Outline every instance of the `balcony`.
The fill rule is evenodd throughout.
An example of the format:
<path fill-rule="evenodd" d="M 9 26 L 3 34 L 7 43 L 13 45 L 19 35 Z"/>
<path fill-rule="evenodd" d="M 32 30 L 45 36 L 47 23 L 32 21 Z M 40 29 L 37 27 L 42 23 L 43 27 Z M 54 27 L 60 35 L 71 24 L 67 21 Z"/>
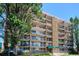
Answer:
<path fill-rule="evenodd" d="M 32 34 L 36 34 L 36 31 L 34 30 L 32 30 Z"/>
<path fill-rule="evenodd" d="M 68 30 L 66 30 L 64 31 L 70 33 L 72 31 Z"/>
<path fill-rule="evenodd" d="M 41 31 L 45 31 L 45 29 L 44 28 L 36 27 L 32 27 L 32 30 Z"/>
<path fill-rule="evenodd" d="M 46 35 L 46 36 L 51 38 L 53 36 L 51 35 L 47 34 L 49 35 Z"/>
<path fill-rule="evenodd" d="M 52 37 L 52 32 L 47 32 L 47 37 Z"/>
<path fill-rule="evenodd" d="M 64 26 L 59 26 L 59 30 L 65 30 Z"/>
<path fill-rule="evenodd" d="M 37 47 L 35 46 L 39 47 L 39 45 L 37 44 L 32 44 L 32 46 Z"/>
<path fill-rule="evenodd" d="M 60 37 L 64 37 L 65 35 L 65 33 L 63 33 L 59 32 L 58 35 Z"/>
<path fill-rule="evenodd" d="M 20 40 L 21 41 L 29 41 L 30 40 L 30 36 L 29 35 L 25 35 L 21 37 Z"/>
<path fill-rule="evenodd" d="M 64 44 L 64 39 L 59 39 L 59 44 Z"/>
<path fill-rule="evenodd" d="M 26 47 L 20 47 L 20 50 L 24 52 L 27 51 L 29 52 L 30 49 Z"/>
<path fill-rule="evenodd" d="M 37 39 L 36 36 L 32 36 L 32 40 L 36 40 Z"/>
<path fill-rule="evenodd" d="M 52 38 L 47 38 L 47 41 L 51 43 L 52 42 Z"/>
<path fill-rule="evenodd" d="M 45 44 L 41 44 L 40 47 L 42 48 L 47 46 Z"/>
<path fill-rule="evenodd" d="M 43 37 L 41 37 L 41 41 L 44 42 L 47 40 Z"/>
<path fill-rule="evenodd" d="M 46 43 L 45 42 L 41 42 L 40 45 L 40 47 L 43 47 L 41 48 L 46 47 Z"/>
<path fill-rule="evenodd" d="M 32 31 L 32 34 L 34 34 L 38 36 L 45 36 L 45 33 L 44 32 L 36 31 Z"/>
<path fill-rule="evenodd" d="M 64 41 L 65 37 L 64 36 L 62 37 L 58 37 L 59 39 L 63 39 Z"/>
<path fill-rule="evenodd" d="M 38 36 L 37 35 L 36 39 L 40 40 L 42 39 Z"/>
<path fill-rule="evenodd" d="M 52 32 L 52 29 L 47 29 L 48 32 Z"/>
<path fill-rule="evenodd" d="M 30 42 L 22 42 L 21 41 L 20 46 L 30 46 Z"/>
<path fill-rule="evenodd" d="M 37 35 L 44 36 L 46 36 L 45 32 L 39 31 L 37 31 Z"/>
<path fill-rule="evenodd" d="M 41 23 L 39 26 L 39 28 L 47 29 L 46 28 L 46 24 L 42 25 Z"/>
<path fill-rule="evenodd" d="M 44 40 L 41 40 L 41 42 L 46 42 L 46 39 L 42 39 Z"/>
<path fill-rule="evenodd" d="M 52 21 L 52 17 L 51 16 L 47 16 L 45 17 L 47 21 Z"/>
<path fill-rule="evenodd" d="M 65 33 L 59 33 L 58 36 L 59 39 L 64 39 L 65 37 Z"/>
<path fill-rule="evenodd" d="M 20 39 L 20 41 L 30 41 L 30 39 Z"/>
<path fill-rule="evenodd" d="M 46 23 L 46 25 L 51 27 L 53 25 L 50 23 Z"/>
<path fill-rule="evenodd" d="M 52 20 L 48 19 L 46 19 L 47 23 L 48 23 L 52 24 Z"/>
<path fill-rule="evenodd" d="M 46 19 L 44 17 L 43 20 L 40 20 L 41 23 L 45 24 L 46 23 Z"/>
<path fill-rule="evenodd" d="M 36 42 L 32 42 L 31 45 L 33 47 L 40 47 L 40 43 Z"/>
<path fill-rule="evenodd" d="M 59 48 L 61 49 L 65 47 L 64 46 L 63 44 L 59 44 Z"/>
<path fill-rule="evenodd" d="M 48 46 L 52 46 L 52 43 L 48 43 Z"/>
<path fill-rule="evenodd" d="M 36 36 L 32 36 L 32 40 L 30 41 L 34 41 L 37 42 L 38 40 L 38 43 L 41 39 L 41 38 Z"/>
<path fill-rule="evenodd" d="M 33 22 L 32 20 L 33 24 L 39 24 L 40 23 L 39 20 L 33 20 Z"/>

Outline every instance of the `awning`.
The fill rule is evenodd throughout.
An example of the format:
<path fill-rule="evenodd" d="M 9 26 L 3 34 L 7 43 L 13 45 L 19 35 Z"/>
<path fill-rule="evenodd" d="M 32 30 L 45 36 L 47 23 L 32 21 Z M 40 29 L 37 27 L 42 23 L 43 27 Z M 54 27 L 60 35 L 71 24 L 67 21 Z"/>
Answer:
<path fill-rule="evenodd" d="M 48 48 L 60 48 L 57 46 L 48 46 Z"/>

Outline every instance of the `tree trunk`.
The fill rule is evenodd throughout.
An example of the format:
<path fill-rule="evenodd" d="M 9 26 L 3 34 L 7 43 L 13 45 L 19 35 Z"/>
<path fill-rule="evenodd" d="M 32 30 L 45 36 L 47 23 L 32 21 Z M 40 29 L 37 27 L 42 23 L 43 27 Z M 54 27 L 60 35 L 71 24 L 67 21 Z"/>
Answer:
<path fill-rule="evenodd" d="M 8 39 L 8 24 L 7 26 L 8 20 L 9 9 L 9 5 L 7 4 L 5 4 L 6 13 L 5 26 L 5 31 L 4 44 L 4 52 L 7 48 L 8 50 L 8 42 L 9 44 Z"/>

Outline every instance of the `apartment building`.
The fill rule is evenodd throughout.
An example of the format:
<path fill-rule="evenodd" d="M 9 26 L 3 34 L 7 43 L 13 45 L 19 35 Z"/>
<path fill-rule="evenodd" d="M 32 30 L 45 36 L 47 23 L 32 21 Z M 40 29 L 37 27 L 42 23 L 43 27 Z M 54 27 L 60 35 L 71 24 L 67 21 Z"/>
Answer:
<path fill-rule="evenodd" d="M 68 23 L 64 21 L 63 21 L 60 19 L 54 17 L 53 20 L 53 24 L 52 22 L 53 28 L 53 37 L 52 35 L 53 39 L 52 37 L 53 41 L 53 46 L 56 46 L 58 48 L 53 48 L 53 53 L 57 53 L 55 54 L 60 53 L 58 54 L 63 53 L 68 53 L 70 51 L 68 49 L 71 47 L 69 43 L 68 42 L 72 39 L 68 38 L 71 36 L 70 33 L 71 32 L 70 29 L 70 23 Z"/>
<path fill-rule="evenodd" d="M 27 35 L 27 34 L 23 36 L 22 36 L 20 41 L 21 41 L 19 45 L 18 43 L 20 50 L 25 51 L 23 50 L 28 51 L 32 53 L 43 53 L 52 52 L 53 54 L 56 53 L 56 54 L 59 53 L 67 53 L 68 51 L 68 45 L 69 45 L 71 44 L 67 44 L 69 39 L 70 33 L 69 24 L 70 26 L 70 24 L 64 21 L 63 21 L 60 19 L 54 16 L 52 16 L 46 13 L 43 13 L 43 16 L 44 18 L 40 20 L 41 19 L 36 18 L 33 20 L 32 29 L 31 28 L 31 33 Z"/>

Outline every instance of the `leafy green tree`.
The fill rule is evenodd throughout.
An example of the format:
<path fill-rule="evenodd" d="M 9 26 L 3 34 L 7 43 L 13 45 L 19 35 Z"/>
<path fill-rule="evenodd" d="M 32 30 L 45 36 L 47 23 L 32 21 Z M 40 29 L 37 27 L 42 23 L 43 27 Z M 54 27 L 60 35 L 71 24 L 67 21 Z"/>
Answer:
<path fill-rule="evenodd" d="M 24 35 L 24 33 L 28 33 L 27 34 L 31 32 L 32 24 L 32 19 L 33 21 L 35 17 L 41 18 L 41 10 L 42 4 L 32 4 L 34 3 L 27 4 L 29 3 L 21 4 L 23 3 L 20 4 L 16 3 L 12 4 L 8 3 L 10 4 L 0 4 L 3 6 L 0 6 L 1 10 L 0 11 L 3 12 L 4 11 L 6 15 L 6 22 L 5 31 L 6 29 L 5 34 L 5 42 L 4 43 L 5 49 L 8 48 L 8 43 L 11 43 L 12 48 L 16 48 L 15 47 L 17 43 L 20 38 L 20 36 Z M 1 9 L 3 8 L 6 10 Z"/>
<path fill-rule="evenodd" d="M 78 53 L 79 51 L 79 20 L 76 16 L 75 18 L 70 18 L 71 26 L 71 34 L 73 41 L 73 45 L 74 51 Z"/>

